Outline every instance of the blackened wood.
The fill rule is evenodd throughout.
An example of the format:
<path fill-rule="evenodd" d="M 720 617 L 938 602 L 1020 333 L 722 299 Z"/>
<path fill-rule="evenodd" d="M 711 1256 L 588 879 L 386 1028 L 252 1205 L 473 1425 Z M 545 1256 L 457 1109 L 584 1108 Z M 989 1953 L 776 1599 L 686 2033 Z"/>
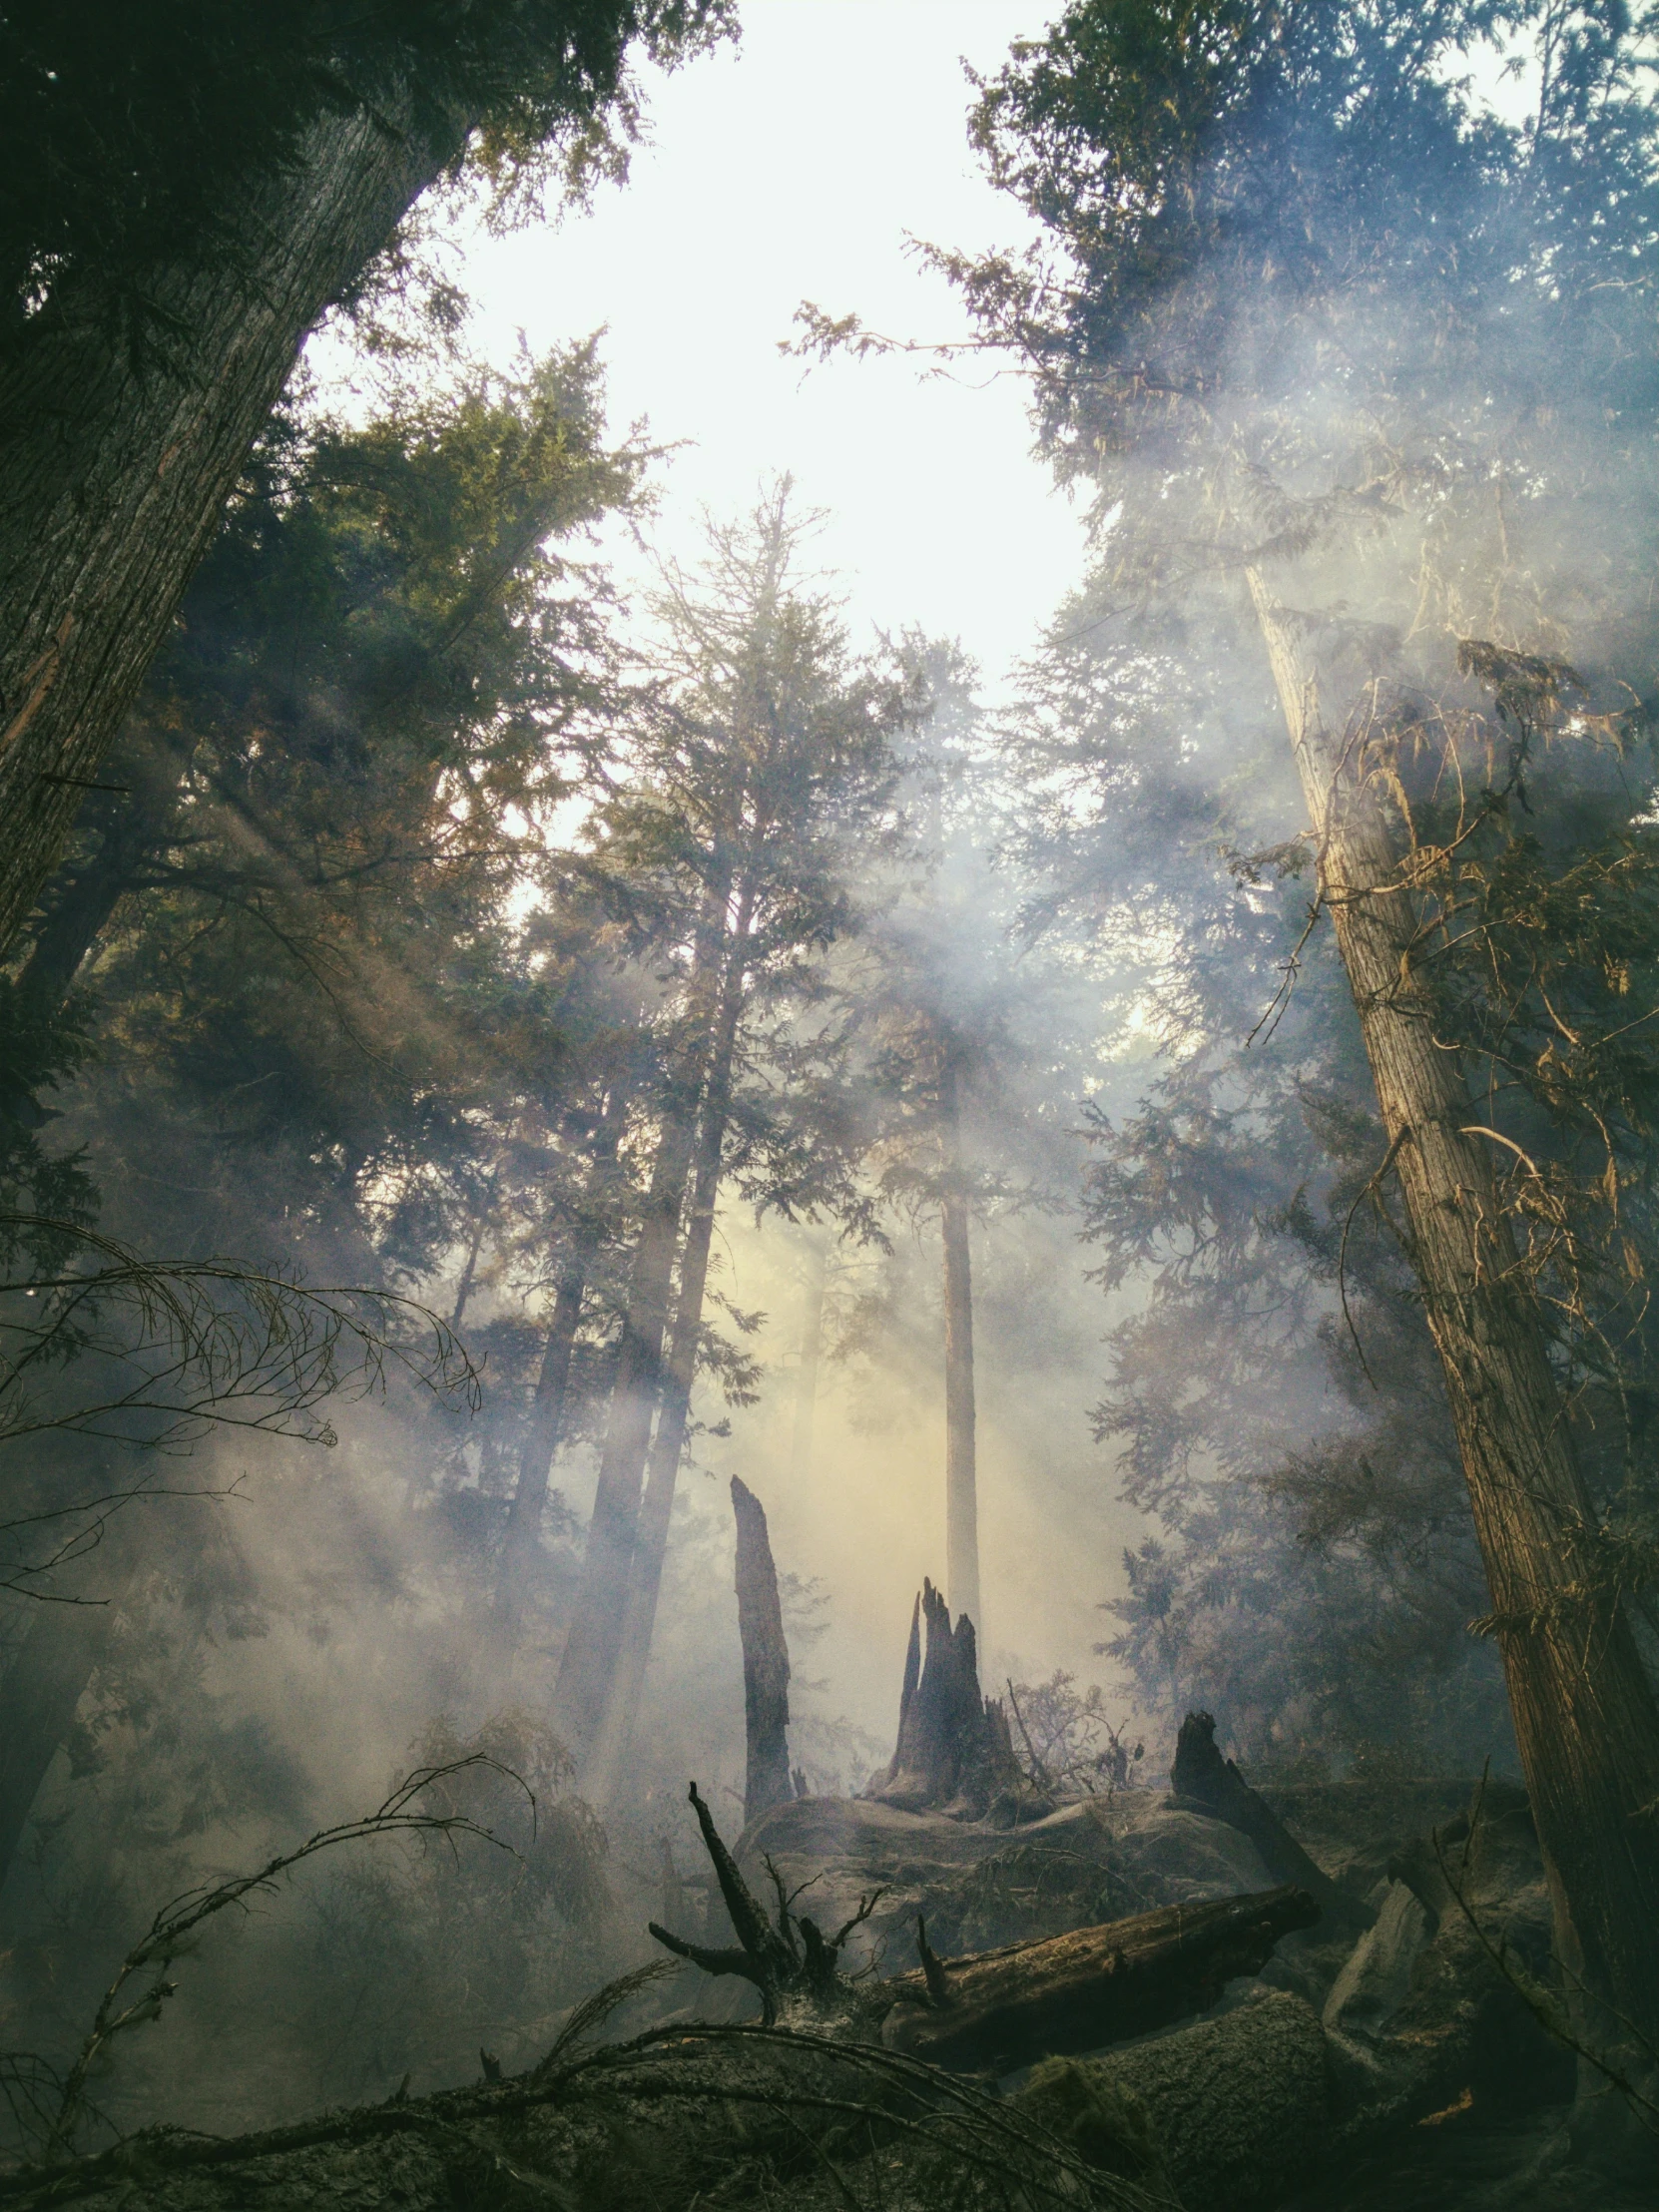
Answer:
<path fill-rule="evenodd" d="M 1375 1915 L 1323 1871 L 1285 1827 L 1262 1797 L 1247 1785 L 1235 1762 L 1224 1758 L 1214 1740 L 1216 1722 L 1208 1713 L 1188 1712 L 1180 1730 L 1170 1781 L 1176 1795 L 1245 1834 L 1253 1843 L 1269 1873 L 1282 1883 L 1294 1885 L 1314 1897 L 1326 1917 L 1342 1925 L 1370 1927 Z"/>
<path fill-rule="evenodd" d="M 1320 1909 L 1306 1892 L 1290 1887 L 1242 1897 L 1171 1907 L 1030 1943 L 941 1962 L 922 1949 L 923 1967 L 884 1985 L 898 1999 L 881 2028 L 885 2045 L 952 2069 L 1008 2071 L 1044 2055 L 1089 2050 L 1151 2031 L 1213 2005 L 1228 1980 L 1260 1971 L 1282 1936 L 1317 1923 Z"/>
<path fill-rule="evenodd" d="M 736 1475 L 730 1482 L 737 1527 L 736 1582 L 744 1668 L 747 1750 L 745 1813 L 747 1825 L 775 1806 L 794 1799 L 788 1749 L 790 1663 L 783 1623 L 776 1571 L 764 1507 Z"/>
<path fill-rule="evenodd" d="M 892 1760 L 871 1786 L 869 1795 L 907 1810 L 947 1809 L 980 1817 L 1004 1790 L 1017 1790 L 1020 1782 L 999 1705 L 980 1696 L 974 1625 L 965 1613 L 953 1623 L 944 1594 L 925 1580 L 907 1649 L 898 1738 Z M 925 1632 L 925 1654 L 922 1658 L 918 1628 Z"/>

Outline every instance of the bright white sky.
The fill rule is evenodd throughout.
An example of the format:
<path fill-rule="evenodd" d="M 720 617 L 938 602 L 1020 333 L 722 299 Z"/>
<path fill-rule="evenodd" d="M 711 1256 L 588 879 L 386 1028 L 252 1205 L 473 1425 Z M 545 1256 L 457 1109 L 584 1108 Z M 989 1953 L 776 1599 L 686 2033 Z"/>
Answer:
<path fill-rule="evenodd" d="M 1030 453 L 1021 382 L 968 371 L 968 381 L 922 380 L 915 363 L 838 361 L 810 371 L 778 354 L 803 297 L 890 332 L 933 339 L 965 333 L 965 320 L 948 287 L 905 254 L 905 234 L 969 250 L 1024 240 L 1021 212 L 986 184 L 966 143 L 963 60 L 993 70 L 1015 36 L 1040 34 L 1052 9 L 1015 0 L 742 0 L 743 41 L 650 84 L 650 144 L 638 151 L 627 187 L 602 191 L 593 213 L 503 239 L 468 238 L 463 278 L 478 307 L 471 340 L 493 360 L 510 358 L 520 328 L 536 348 L 604 326 L 612 430 L 646 416 L 654 440 L 684 446 L 658 469 L 663 501 L 652 535 L 666 553 L 695 558 L 701 510 L 731 516 L 772 472 L 793 471 L 804 504 L 829 511 L 821 558 L 840 579 L 858 643 L 877 625 L 959 635 L 994 685 L 1081 571 L 1082 522 Z"/>

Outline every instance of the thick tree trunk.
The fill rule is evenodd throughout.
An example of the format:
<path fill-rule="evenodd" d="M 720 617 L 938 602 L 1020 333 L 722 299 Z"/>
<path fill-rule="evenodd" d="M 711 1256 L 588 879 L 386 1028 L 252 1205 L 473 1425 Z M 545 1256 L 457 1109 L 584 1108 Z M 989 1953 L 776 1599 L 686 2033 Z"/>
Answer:
<path fill-rule="evenodd" d="M 743 954 L 753 906 L 747 895 L 740 904 L 717 1019 L 702 1115 L 698 1126 L 688 1221 L 681 1254 L 672 1338 L 663 1371 L 656 1430 L 647 1460 L 644 1492 L 638 1519 L 622 1640 L 611 1694 L 586 1783 L 594 1802 L 607 1804 L 633 1741 L 652 1642 L 697 1365 L 714 1223 L 722 1178 L 738 1027 L 743 1008 L 745 968 Z"/>
<path fill-rule="evenodd" d="M 945 1596 L 925 1580 L 912 1617 L 901 1695 L 898 1736 L 891 1762 L 869 1786 L 869 1797 L 915 1813 L 935 1809 L 982 1819 L 1000 1800 L 1018 1801 L 1023 1791 L 1002 1705 L 980 1695 L 973 1623 L 964 1613 L 953 1626 Z M 919 1639 L 925 1628 L 925 1658 Z"/>
<path fill-rule="evenodd" d="M 437 140 L 412 126 L 412 101 L 375 114 L 326 115 L 312 127 L 296 165 L 225 212 L 231 233 L 211 268 L 192 263 L 158 269 L 144 287 L 166 339 L 137 357 L 126 333 L 70 280 L 0 381 L 0 819 L 8 826 L 0 866 L 0 951 L 10 942 L 63 849 L 85 787 L 97 773 L 223 510 L 252 442 L 269 416 L 308 328 L 381 247 L 411 202 L 463 145 L 466 119 L 454 117 Z"/>
<path fill-rule="evenodd" d="M 1173 1906 L 1043 1940 L 947 1961 L 933 1957 L 919 1932 L 924 1966 L 882 1986 L 899 2000 L 881 2027 L 883 2044 L 946 2067 L 1007 2071 L 1047 2054 L 1088 2049 L 1142 2035 L 1214 2004 L 1229 1979 L 1259 1972 L 1283 1936 L 1316 1924 L 1319 1910 L 1303 1891 L 1284 1888 L 1248 1896 Z"/>
<path fill-rule="evenodd" d="M 746 1828 L 775 1805 L 790 1801 L 794 1795 L 788 1752 L 790 1662 L 783 1623 L 776 1569 L 764 1507 L 736 1475 L 730 1481 L 737 1529 L 735 1577 L 744 1668 L 747 1754 L 745 1808 Z"/>
<path fill-rule="evenodd" d="M 1538 1311 L 1496 1192 L 1488 1148 L 1457 1057 L 1435 1043 L 1427 994 L 1413 972 L 1417 921 L 1379 802 L 1355 765 L 1355 747 L 1332 742 L 1303 626 L 1253 572 L 1250 581 L 1320 849 L 1320 884 L 1347 968 L 1409 1225 L 1414 1267 L 1442 1367 L 1491 1594 L 1521 1760 L 1556 1902 L 1563 1959 L 1651 2038 L 1659 2036 L 1659 1714 L 1626 1617 L 1591 1553 L 1592 1507 L 1576 1467 Z"/>
<path fill-rule="evenodd" d="M 947 1155 L 947 1185 L 941 1205 L 946 1450 L 947 1592 L 951 1609 L 972 1621 L 980 1647 L 984 1630 L 980 1585 L 977 1512 L 975 1410 L 970 1250 L 967 1194 L 960 1186 L 959 1123 L 955 1069 L 947 1062 L 942 1082 L 941 1112 Z"/>

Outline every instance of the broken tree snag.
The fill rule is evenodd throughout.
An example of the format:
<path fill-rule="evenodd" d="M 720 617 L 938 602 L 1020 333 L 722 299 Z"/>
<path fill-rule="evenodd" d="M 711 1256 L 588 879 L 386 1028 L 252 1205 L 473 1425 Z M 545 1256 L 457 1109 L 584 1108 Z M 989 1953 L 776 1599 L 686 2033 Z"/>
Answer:
<path fill-rule="evenodd" d="M 1181 1727 L 1170 1779 L 1174 1795 L 1246 1834 L 1255 1845 L 1270 1874 L 1307 1892 L 1318 1904 L 1325 1919 L 1341 1928 L 1370 1928 L 1375 1917 L 1363 1903 L 1325 1874 L 1284 1826 L 1263 1798 L 1248 1786 L 1234 1761 L 1224 1759 L 1214 1740 L 1216 1723 L 1210 1714 L 1189 1712 Z"/>
<path fill-rule="evenodd" d="M 1288 1887 L 1238 1898 L 1175 1906 L 1036 1942 L 941 1962 L 918 1935 L 922 1967 L 883 1985 L 880 1994 L 897 1997 L 881 2028 L 883 2045 L 952 2069 L 1009 2071 L 1042 2055 L 1082 2051 L 1135 2037 L 1211 2007 L 1229 1980 L 1260 1971 L 1282 1936 L 1317 1923 L 1320 1909 L 1304 1890 Z"/>
<path fill-rule="evenodd" d="M 749 1887 L 693 1781 L 688 1794 L 738 1941 L 736 1946 L 717 1948 L 689 1941 L 656 1922 L 648 1924 L 650 1935 L 676 1955 L 717 1976 L 737 1975 L 752 1982 L 762 1994 L 764 2022 L 869 2038 L 881 2014 L 866 1983 L 849 1981 L 837 1969 L 843 1943 L 868 1917 L 884 1893 L 878 1890 L 860 1899 L 856 1913 L 828 1939 L 812 1919 L 794 1914 L 780 1878 L 770 1859 L 766 1864 L 777 1896 L 776 1927 Z"/>
<path fill-rule="evenodd" d="M 953 1628 L 944 1595 L 925 1580 L 912 1620 L 900 1705 L 900 1725 L 893 1759 L 869 1787 L 868 1796 L 907 1811 L 941 1810 L 960 1817 L 981 1818 L 1002 1795 L 1018 1793 L 1023 1781 L 1014 1758 L 1001 1702 L 980 1697 L 975 1631 L 968 1615 L 959 1616 Z M 919 1629 L 925 1627 L 925 1659 L 921 1655 Z"/>
<path fill-rule="evenodd" d="M 737 1531 L 736 1578 L 745 1685 L 747 1760 L 745 1808 L 746 1826 L 774 1806 L 791 1801 L 795 1794 L 787 1746 L 790 1667 L 775 1566 L 764 1507 L 736 1475 L 731 1484 Z"/>

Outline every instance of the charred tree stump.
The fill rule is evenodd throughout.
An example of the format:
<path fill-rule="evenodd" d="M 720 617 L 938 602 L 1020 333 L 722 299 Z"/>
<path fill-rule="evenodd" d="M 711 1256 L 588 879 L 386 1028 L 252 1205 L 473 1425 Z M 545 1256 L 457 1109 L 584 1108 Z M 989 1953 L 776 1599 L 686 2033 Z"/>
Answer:
<path fill-rule="evenodd" d="M 1288 1831 L 1262 1797 L 1248 1786 L 1234 1761 L 1224 1759 L 1214 1740 L 1216 1722 L 1209 1713 L 1188 1713 L 1181 1727 L 1170 1783 L 1176 1796 L 1190 1801 L 1198 1810 L 1241 1831 L 1254 1843 L 1268 1871 L 1280 1881 L 1306 1891 L 1319 1905 L 1323 1918 L 1340 1929 L 1364 1930 L 1371 1926 L 1375 1917 L 1366 1906 L 1327 1875 Z"/>
<path fill-rule="evenodd" d="M 1001 1702 L 980 1697 L 975 1628 L 969 1615 L 959 1614 L 953 1628 L 945 1596 L 926 1580 L 913 1612 L 901 1696 L 898 1735 L 893 1759 L 869 1787 L 868 1796 L 906 1811 L 941 1810 L 959 1817 L 981 1818 L 1001 1795 L 1023 1789 Z"/>
<path fill-rule="evenodd" d="M 883 2044 L 950 2069 L 1005 2072 L 1041 2056 L 1077 2052 L 1138 2036 L 1212 2006 L 1228 1980 L 1260 1971 L 1282 1936 L 1315 1924 L 1320 1910 L 1303 1890 L 1288 1887 L 1250 1896 L 1175 1906 L 1039 1941 L 947 1961 L 934 1956 L 919 1926 L 920 1968 L 883 1986 L 894 2002 L 882 2026 Z"/>
<path fill-rule="evenodd" d="M 747 1825 L 775 1806 L 793 1800 L 795 1793 L 788 1752 L 790 1663 L 782 1618 L 776 1571 L 764 1507 L 736 1475 L 730 1483 L 737 1526 L 736 1584 L 744 1668 L 747 1747 L 745 1813 Z"/>

